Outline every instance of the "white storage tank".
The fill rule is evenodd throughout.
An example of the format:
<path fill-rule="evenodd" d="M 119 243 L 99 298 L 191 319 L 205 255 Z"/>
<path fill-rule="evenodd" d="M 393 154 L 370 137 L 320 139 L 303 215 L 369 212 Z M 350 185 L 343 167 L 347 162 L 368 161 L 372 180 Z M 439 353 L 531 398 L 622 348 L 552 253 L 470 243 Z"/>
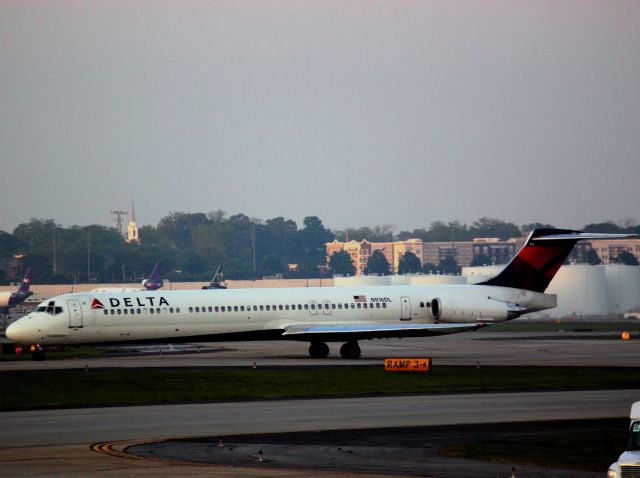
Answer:
<path fill-rule="evenodd" d="M 338 277 L 334 277 L 334 286 L 343 287 L 373 286 L 383 286 L 390 285 L 391 281 L 390 276 L 368 276 L 364 275 L 362 276 Z"/>
<path fill-rule="evenodd" d="M 558 307 L 545 312 L 553 317 L 611 315 L 612 311 L 605 279 L 605 271 L 603 267 L 584 264 L 575 264 L 571 265 L 563 265 L 559 270 L 545 292 L 558 295 Z"/>
<path fill-rule="evenodd" d="M 612 312 L 616 314 L 622 314 L 632 309 L 640 307 L 640 267 L 635 265 L 613 264 L 603 265 L 598 267 L 604 268 L 606 285 Z"/>

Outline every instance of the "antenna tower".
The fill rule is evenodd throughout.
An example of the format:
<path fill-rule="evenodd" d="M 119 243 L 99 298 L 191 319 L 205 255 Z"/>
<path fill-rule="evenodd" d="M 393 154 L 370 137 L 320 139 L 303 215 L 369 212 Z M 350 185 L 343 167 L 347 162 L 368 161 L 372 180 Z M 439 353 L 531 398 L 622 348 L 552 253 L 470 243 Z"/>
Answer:
<path fill-rule="evenodd" d="M 124 216 L 128 215 L 128 211 L 120 210 L 113 210 L 109 212 L 113 215 L 114 225 L 114 229 L 115 227 L 118 231 L 120 235 L 123 235 L 123 228 L 122 230 L 124 219 L 123 221 L 123 216 Z"/>

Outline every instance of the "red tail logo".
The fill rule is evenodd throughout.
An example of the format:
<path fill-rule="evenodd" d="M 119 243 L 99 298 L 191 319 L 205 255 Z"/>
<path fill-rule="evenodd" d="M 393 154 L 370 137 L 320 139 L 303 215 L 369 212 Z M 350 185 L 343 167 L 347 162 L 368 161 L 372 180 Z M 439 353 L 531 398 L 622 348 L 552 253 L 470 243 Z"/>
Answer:
<path fill-rule="evenodd" d="M 98 299 L 94 298 L 91 305 L 91 309 L 102 309 L 106 308 L 104 306 Z"/>

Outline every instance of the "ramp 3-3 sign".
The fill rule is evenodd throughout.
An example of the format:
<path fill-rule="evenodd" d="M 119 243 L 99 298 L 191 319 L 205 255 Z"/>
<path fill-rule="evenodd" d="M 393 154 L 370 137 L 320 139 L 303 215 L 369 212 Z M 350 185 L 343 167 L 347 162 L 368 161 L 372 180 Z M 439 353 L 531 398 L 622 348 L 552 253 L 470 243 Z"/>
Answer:
<path fill-rule="evenodd" d="M 431 357 L 425 357 L 421 358 L 385 358 L 385 371 L 412 371 L 427 372 L 431 371 Z"/>

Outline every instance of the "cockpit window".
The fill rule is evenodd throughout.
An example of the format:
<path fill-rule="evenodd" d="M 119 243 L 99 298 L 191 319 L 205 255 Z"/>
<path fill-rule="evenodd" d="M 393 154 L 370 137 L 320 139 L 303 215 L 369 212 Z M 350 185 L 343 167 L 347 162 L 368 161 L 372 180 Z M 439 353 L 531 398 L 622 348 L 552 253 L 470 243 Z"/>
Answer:
<path fill-rule="evenodd" d="M 55 306 L 55 302 L 51 301 L 45 306 L 43 305 L 37 307 L 36 311 L 39 312 L 45 312 L 51 315 L 57 315 L 62 313 L 63 311 L 62 307 L 58 306 Z"/>

